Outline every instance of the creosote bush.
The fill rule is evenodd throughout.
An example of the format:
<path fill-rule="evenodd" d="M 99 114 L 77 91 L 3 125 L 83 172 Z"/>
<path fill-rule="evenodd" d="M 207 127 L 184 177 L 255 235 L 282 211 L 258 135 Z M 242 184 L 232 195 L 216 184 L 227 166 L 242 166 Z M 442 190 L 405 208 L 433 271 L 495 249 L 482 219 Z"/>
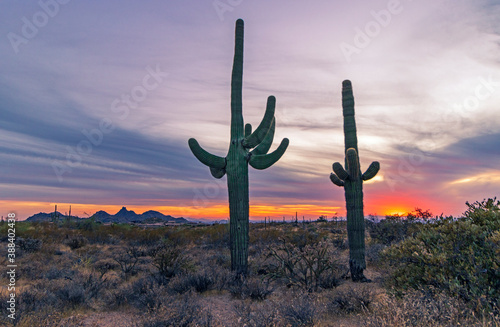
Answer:
<path fill-rule="evenodd" d="M 192 269 L 192 266 L 189 258 L 183 253 L 182 249 L 175 246 L 171 245 L 166 242 L 164 242 L 156 247 L 150 249 L 149 253 L 153 260 L 153 264 L 157 270 L 157 275 L 161 283 L 166 283 L 173 277 L 180 274 Z"/>
<path fill-rule="evenodd" d="M 369 327 L 388 327 L 397 326 L 420 327 L 436 326 L 437 327 L 454 327 L 458 326 L 479 327 L 484 327 L 488 326 L 495 327 L 500 326 L 500 317 L 484 311 L 478 313 L 473 310 L 463 301 L 455 297 L 452 297 L 435 289 L 431 291 L 430 290 L 411 290 L 401 297 L 391 294 L 383 301 L 373 304 L 363 317 L 362 325 Z"/>
<path fill-rule="evenodd" d="M 313 299 L 307 295 L 302 295 L 294 298 L 290 301 L 283 302 L 280 307 L 280 314 L 285 320 L 288 326 L 314 326 L 317 320 L 317 309 Z"/>
<path fill-rule="evenodd" d="M 15 240 L 20 249 L 25 252 L 30 253 L 39 251 L 42 247 L 42 241 L 38 239 L 30 238 L 25 238 L 19 237 Z"/>
<path fill-rule="evenodd" d="M 212 326 L 213 317 L 209 309 L 202 306 L 196 296 L 190 295 L 174 296 L 168 296 L 164 298 L 164 302 L 155 310 L 146 316 L 143 323 L 143 327 L 185 326 L 187 327 L 192 326 L 208 327 Z"/>
<path fill-rule="evenodd" d="M 87 244 L 88 242 L 88 240 L 84 237 L 80 235 L 76 235 L 66 239 L 64 242 L 64 244 L 70 247 L 70 249 L 75 250 L 81 248 Z"/>
<path fill-rule="evenodd" d="M 256 300 L 259 301 L 265 300 L 268 296 L 272 294 L 274 290 L 270 285 L 269 281 L 264 281 L 262 278 L 237 276 L 233 275 L 233 277 L 227 284 L 227 289 L 235 298 Z"/>
<path fill-rule="evenodd" d="M 366 285 L 361 286 L 363 287 L 350 287 L 340 290 L 338 290 L 334 293 L 330 295 L 327 305 L 329 311 L 338 314 L 347 314 L 360 313 L 364 311 L 362 310 L 368 309 L 375 298 L 375 295 L 371 287 Z"/>
<path fill-rule="evenodd" d="M 431 286 L 471 304 L 479 303 L 483 306 L 496 307 L 500 299 L 500 234 L 500 221 L 499 202 L 494 199 L 490 199 L 472 204 L 467 203 L 468 207 L 462 218 L 455 219 L 451 217 L 437 219 L 421 226 L 421 230 L 416 235 L 388 248 L 384 252 L 384 257 L 393 267 L 392 273 L 387 282 L 397 289 L 403 291 L 409 288 L 417 289 L 424 286 Z"/>

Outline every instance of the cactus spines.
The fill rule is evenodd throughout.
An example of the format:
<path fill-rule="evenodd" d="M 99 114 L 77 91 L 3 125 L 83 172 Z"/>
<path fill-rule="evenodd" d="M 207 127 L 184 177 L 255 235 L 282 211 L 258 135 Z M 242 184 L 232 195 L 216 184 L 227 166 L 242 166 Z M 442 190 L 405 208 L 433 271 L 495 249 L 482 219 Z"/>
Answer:
<path fill-rule="evenodd" d="M 227 174 L 230 218 L 230 234 L 231 268 L 239 274 L 246 274 L 248 265 L 249 219 L 248 163 L 256 169 L 266 169 L 279 160 L 284 153 L 289 143 L 288 139 L 283 139 L 280 145 L 274 152 L 268 153 L 274 138 L 275 124 L 275 117 L 274 117 L 276 100 L 274 96 L 268 96 L 265 115 L 258 127 L 253 132 L 250 124 L 243 125 L 242 106 L 243 43 L 244 39 L 244 20 L 238 19 L 236 23 L 235 34 L 235 48 L 231 84 L 231 141 L 226 157 L 220 157 L 209 153 L 202 148 L 195 139 L 191 138 L 188 142 L 190 149 L 198 160 L 209 167 L 213 177 L 220 178 Z"/>
<path fill-rule="evenodd" d="M 351 82 L 347 80 L 343 81 L 342 98 L 344 125 L 345 149 L 345 170 L 339 162 L 333 163 L 333 171 L 335 172 L 330 174 L 330 178 L 333 183 L 340 187 L 344 187 L 347 213 L 347 223 L 349 250 L 350 256 L 349 262 L 352 280 L 363 282 L 370 281 L 363 275 L 363 270 L 366 269 L 364 231 L 363 196 L 362 187 L 363 181 L 371 179 L 376 175 L 380 168 L 380 164 L 373 161 L 365 173 L 361 174 L 357 144 L 356 126 L 354 115 L 354 100 Z"/>

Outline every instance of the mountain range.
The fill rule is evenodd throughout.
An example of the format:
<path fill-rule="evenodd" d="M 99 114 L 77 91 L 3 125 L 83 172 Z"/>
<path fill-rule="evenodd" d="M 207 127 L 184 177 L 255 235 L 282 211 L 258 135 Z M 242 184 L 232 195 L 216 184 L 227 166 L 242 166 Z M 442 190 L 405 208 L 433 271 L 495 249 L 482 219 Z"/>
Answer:
<path fill-rule="evenodd" d="M 119 223 L 144 222 L 145 220 L 152 221 L 165 222 L 188 223 L 189 221 L 184 218 L 175 218 L 169 215 L 165 215 L 159 212 L 151 210 L 145 212 L 141 214 L 138 214 L 131 210 L 127 210 L 125 206 L 120 211 L 113 215 L 101 210 L 97 212 L 92 216 L 98 221 L 104 223 Z M 26 219 L 26 221 L 36 222 L 37 221 L 51 221 L 54 217 L 54 213 L 41 213 L 41 212 Z M 56 211 L 57 219 L 65 219 L 70 217 L 57 212 Z M 71 219 L 84 219 L 72 216 Z"/>

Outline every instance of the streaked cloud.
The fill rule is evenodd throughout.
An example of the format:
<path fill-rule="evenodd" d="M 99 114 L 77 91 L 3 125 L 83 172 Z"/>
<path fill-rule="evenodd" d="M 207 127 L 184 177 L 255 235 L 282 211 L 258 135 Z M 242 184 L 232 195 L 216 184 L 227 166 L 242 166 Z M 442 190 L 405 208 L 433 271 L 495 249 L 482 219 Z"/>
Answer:
<path fill-rule="evenodd" d="M 205 207 L 207 214 L 222 216 L 227 197 L 224 180 L 214 180 L 205 167 L 194 158 L 187 147 L 187 138 L 194 137 L 211 152 L 224 156 L 228 149 L 230 80 L 235 19 L 245 19 L 244 121 L 257 125 L 264 112 L 267 95 L 277 96 L 275 148 L 284 136 L 292 142 L 284 157 L 271 169 L 250 173 L 251 201 L 257 218 L 266 212 L 292 211 L 294 206 L 315 215 L 323 208 L 343 214 L 343 190 L 333 186 L 328 178 L 333 161 L 344 162 L 340 82 L 352 79 L 356 104 L 356 117 L 362 170 L 375 160 L 382 162 L 379 178 L 365 185 L 366 213 L 375 213 L 417 206 L 456 215 L 464 210 L 464 203 L 498 195 L 498 142 L 500 135 L 500 64 L 498 53 L 500 42 L 500 7 L 496 1 L 399 1 L 399 11 L 382 23 L 377 18 L 389 9 L 387 1 L 293 3 L 282 1 L 244 1 L 220 17 L 211 2 L 190 0 L 175 4 L 163 1 L 143 3 L 129 1 L 83 2 L 69 1 L 15 52 L 7 35 L 13 32 L 23 37 L 24 16 L 29 22 L 41 8 L 37 2 L 6 2 L 1 5 L 0 78 L 0 193 L 4 212 L 15 209 L 27 216 L 36 212 L 29 203 L 73 203 L 90 206 L 145 206 L 172 210 L 177 207 L 197 217 Z M 53 169 L 53 162 L 66 163 L 69 151 L 88 139 L 82 131 L 97 129 L 104 118 L 112 122 L 115 130 L 104 134 L 101 142 L 59 181 Z M 115 100 L 121 100 L 142 84 L 148 67 L 159 67 L 167 76 L 134 107 L 130 107 L 126 119 L 112 109 Z M 358 32 L 379 24 L 378 32 L 369 37 L 369 43 L 347 61 L 340 46 L 343 42 L 353 44 Z M 20 204 L 11 210 L 8 202 Z"/>

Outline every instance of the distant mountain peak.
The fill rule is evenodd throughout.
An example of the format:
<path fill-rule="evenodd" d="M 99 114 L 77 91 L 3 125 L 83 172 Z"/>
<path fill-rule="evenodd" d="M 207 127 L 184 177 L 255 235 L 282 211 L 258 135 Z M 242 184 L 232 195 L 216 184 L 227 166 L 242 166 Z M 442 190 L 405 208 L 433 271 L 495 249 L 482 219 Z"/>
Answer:
<path fill-rule="evenodd" d="M 124 213 L 133 212 L 135 211 L 127 210 L 127 208 L 125 206 L 121 208 L 119 212 L 118 210 L 118 213 Z"/>
<path fill-rule="evenodd" d="M 120 223 L 141 222 L 147 219 L 157 219 L 164 222 L 171 221 L 181 223 L 186 223 L 189 221 L 184 218 L 175 218 L 169 215 L 165 215 L 157 211 L 149 210 L 141 214 L 138 214 L 131 210 L 127 210 L 127 209 L 124 205 L 115 215 L 111 215 L 105 211 L 101 210 L 95 213 L 93 216 L 96 220 L 105 223 L 109 222 Z M 45 220 L 49 221 L 53 217 L 53 213 L 40 213 L 26 219 L 29 221 L 41 221 Z M 59 218 L 64 218 L 64 216 L 58 213 Z"/>

